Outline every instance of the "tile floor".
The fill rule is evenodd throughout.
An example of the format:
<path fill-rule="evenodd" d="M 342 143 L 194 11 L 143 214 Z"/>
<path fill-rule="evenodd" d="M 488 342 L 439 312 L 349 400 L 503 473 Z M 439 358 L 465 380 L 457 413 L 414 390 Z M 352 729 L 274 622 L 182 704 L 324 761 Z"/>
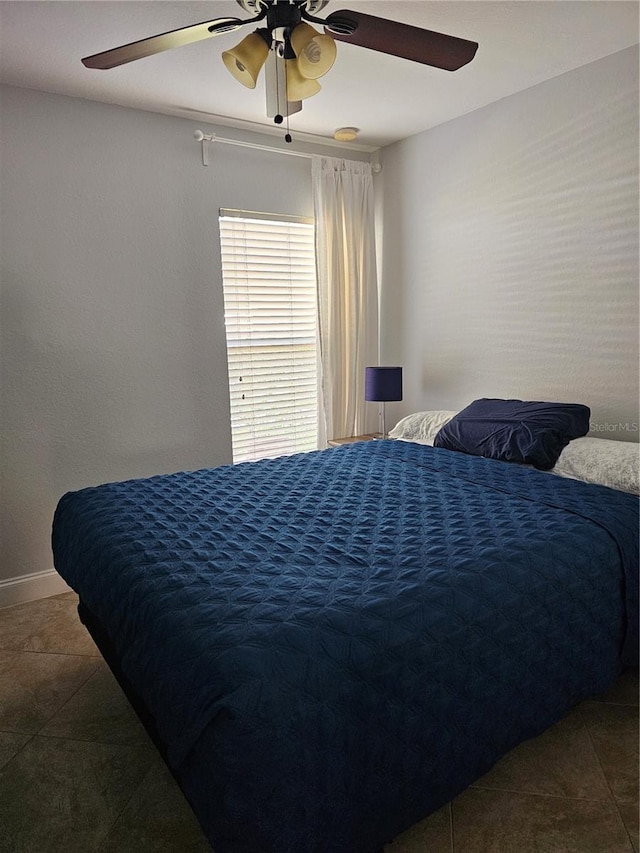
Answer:
<path fill-rule="evenodd" d="M 0 610 L 0 852 L 10 853 L 210 853 L 210 849 L 186 803 L 77 616 L 75 594 L 65 594 Z M 492 771 L 446 806 L 387 846 L 386 853 L 628 853 L 638 850 L 638 673 L 626 673 L 606 696 L 582 704 L 548 732 L 510 752 Z"/>

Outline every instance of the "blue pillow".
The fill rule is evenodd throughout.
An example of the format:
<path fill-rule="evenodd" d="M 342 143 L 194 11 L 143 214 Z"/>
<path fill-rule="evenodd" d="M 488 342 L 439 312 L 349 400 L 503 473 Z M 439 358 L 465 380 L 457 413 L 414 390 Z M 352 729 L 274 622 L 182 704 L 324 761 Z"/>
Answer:
<path fill-rule="evenodd" d="M 434 446 L 508 462 L 513 462 L 531 465 L 540 470 L 548 470 L 553 468 L 564 447 L 573 439 L 586 435 L 589 429 L 590 408 L 580 404 L 536 402 L 482 398 L 475 401 L 461 411 L 439 430 L 434 441 Z"/>

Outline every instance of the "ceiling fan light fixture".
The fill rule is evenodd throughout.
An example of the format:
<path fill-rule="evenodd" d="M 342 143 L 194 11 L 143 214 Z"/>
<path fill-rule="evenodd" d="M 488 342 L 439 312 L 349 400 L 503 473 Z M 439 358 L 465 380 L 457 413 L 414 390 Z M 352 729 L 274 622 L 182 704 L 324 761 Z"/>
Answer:
<path fill-rule="evenodd" d="M 291 45 L 297 57 L 299 72 L 308 79 L 316 79 L 327 73 L 335 62 L 337 51 L 335 41 L 331 36 L 320 33 L 307 23 L 301 22 L 292 31 L 290 37 Z"/>
<path fill-rule="evenodd" d="M 336 41 L 345 41 L 353 45 L 448 71 L 455 71 L 473 60 L 479 43 L 353 10 L 340 10 L 323 19 L 316 16 L 330 0 L 235 0 L 239 5 L 254 16 L 247 19 L 224 17 L 182 27 L 132 42 L 82 58 L 83 66 L 93 69 L 109 69 L 235 30 L 250 24 L 257 24 L 258 28 L 235 47 L 222 53 L 223 62 L 233 77 L 247 88 L 254 89 L 262 67 L 266 65 L 268 115 L 279 123 L 284 116 L 300 110 L 301 101 L 321 91 L 317 79 L 328 72 L 337 57 Z M 321 25 L 325 32 L 318 32 L 309 23 Z"/>
<path fill-rule="evenodd" d="M 269 54 L 270 46 L 263 34 L 259 30 L 248 35 L 235 47 L 222 53 L 222 59 L 227 69 L 238 82 L 251 89 L 255 88 L 259 74 Z"/>
<path fill-rule="evenodd" d="M 316 94 L 320 91 L 321 87 L 317 80 L 304 77 L 300 72 L 297 59 L 285 59 L 286 84 L 286 90 L 287 100 L 292 102 L 304 100 Z"/>

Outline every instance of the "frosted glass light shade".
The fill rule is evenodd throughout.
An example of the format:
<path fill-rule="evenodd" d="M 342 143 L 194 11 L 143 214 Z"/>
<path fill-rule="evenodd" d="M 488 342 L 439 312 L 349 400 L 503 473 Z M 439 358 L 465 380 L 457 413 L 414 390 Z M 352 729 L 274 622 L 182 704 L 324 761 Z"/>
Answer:
<path fill-rule="evenodd" d="M 288 101 L 300 101 L 310 97 L 318 93 L 321 88 L 320 84 L 314 79 L 308 79 L 301 74 L 298 67 L 298 63 L 296 59 L 285 59 L 286 77 L 286 92 Z"/>
<path fill-rule="evenodd" d="M 344 141 L 348 142 L 355 141 L 357 137 L 359 129 L 354 127 L 343 127 L 335 130 L 334 135 L 334 139 L 338 141 Z"/>
<path fill-rule="evenodd" d="M 251 33 L 242 40 L 236 47 L 222 53 L 222 58 L 225 65 L 234 78 L 248 88 L 255 88 L 259 73 L 267 58 L 270 48 L 264 39 L 256 33 Z"/>
<path fill-rule="evenodd" d="M 302 76 L 309 79 L 316 79 L 327 73 L 335 62 L 337 51 L 335 41 L 331 36 L 320 33 L 308 24 L 303 22 L 293 29 L 290 37 L 291 45 L 297 57 L 299 71 Z"/>

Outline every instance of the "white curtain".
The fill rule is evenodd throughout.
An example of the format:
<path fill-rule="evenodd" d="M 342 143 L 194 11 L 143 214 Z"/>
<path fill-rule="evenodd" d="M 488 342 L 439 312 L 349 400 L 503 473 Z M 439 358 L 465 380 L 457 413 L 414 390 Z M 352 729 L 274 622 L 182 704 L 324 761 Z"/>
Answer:
<path fill-rule="evenodd" d="M 375 405 L 364 401 L 365 366 L 378 365 L 378 299 L 375 246 L 373 182 L 370 163 L 314 156 L 312 164 L 317 266 L 321 373 L 320 382 L 321 396 L 319 432 L 319 446 L 323 447 L 327 439 L 373 432 L 377 429 L 377 412 Z"/>

